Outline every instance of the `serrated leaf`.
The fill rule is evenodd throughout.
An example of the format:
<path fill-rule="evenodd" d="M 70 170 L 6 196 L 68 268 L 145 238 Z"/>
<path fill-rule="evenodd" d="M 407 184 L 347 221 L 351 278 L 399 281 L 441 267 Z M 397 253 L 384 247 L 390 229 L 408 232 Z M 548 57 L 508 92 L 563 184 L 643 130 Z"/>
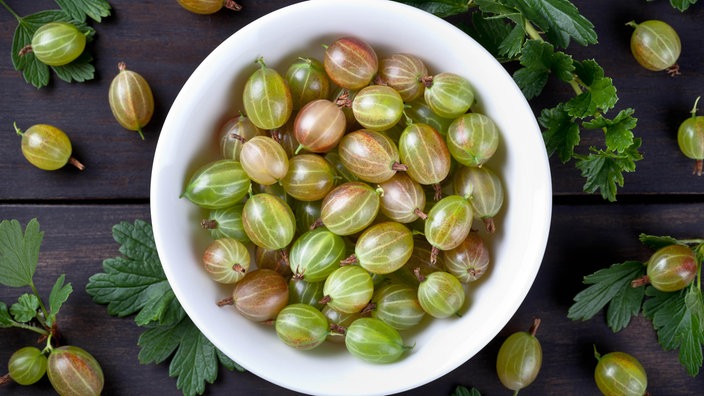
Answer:
<path fill-rule="evenodd" d="M 679 359 L 690 375 L 697 376 L 704 360 L 702 353 L 702 345 L 704 341 L 704 330 L 701 326 L 702 320 L 698 307 L 694 312 L 691 308 L 693 303 L 686 304 L 688 299 L 702 299 L 701 292 L 696 288 L 686 288 L 678 292 L 672 292 L 668 293 L 659 291 L 650 285 L 646 290 L 646 295 L 649 297 L 643 305 L 643 314 L 651 320 L 656 330 L 661 347 L 666 350 L 679 349 Z"/>
<path fill-rule="evenodd" d="M 618 291 L 614 296 L 607 308 L 606 317 L 607 324 L 613 332 L 618 332 L 627 327 L 632 317 L 637 316 L 640 311 L 645 292 L 645 287 L 625 287 Z"/>
<path fill-rule="evenodd" d="M 597 35 L 592 24 L 587 18 L 580 14 L 579 10 L 568 0 L 505 0 L 504 3 L 515 5 L 519 9 L 520 9 L 525 17 L 536 25 L 544 32 L 549 41 L 562 48 L 566 48 L 572 39 L 582 45 L 597 44 Z"/>
<path fill-rule="evenodd" d="M 689 7 L 697 3 L 698 0 L 670 0 L 671 5 L 675 8 L 682 12 L 686 11 Z"/>
<path fill-rule="evenodd" d="M 583 191 L 591 193 L 599 191 L 603 198 L 613 202 L 616 198 L 617 188 L 623 186 L 624 180 L 623 173 L 635 171 L 636 162 L 642 159 L 642 156 L 638 150 L 641 144 L 641 139 L 636 138 L 631 146 L 621 153 L 616 153 L 590 148 L 590 153 L 586 156 L 578 156 L 575 166 L 581 170 L 581 175 L 586 178 Z"/>
<path fill-rule="evenodd" d="M 0 275 L 0 283 L 10 287 L 21 287 L 31 285 L 38 261 L 40 247 L 43 237 L 43 232 L 39 230 L 39 224 L 36 219 L 32 219 L 27 224 L 23 234 L 21 224 L 16 220 L 3 220 L 0 224 Z"/>
<path fill-rule="evenodd" d="M 235 370 L 239 372 L 245 372 L 246 370 L 241 366 L 231 359 L 224 354 L 223 352 L 216 348 L 216 352 L 218 357 L 218 359 L 223 366 L 229 370 Z"/>
<path fill-rule="evenodd" d="M 599 270 L 594 273 L 584 277 L 583 284 L 592 285 L 578 293 L 574 298 L 574 304 L 568 309 L 568 318 L 575 320 L 586 320 L 590 319 L 599 312 L 608 304 L 617 304 L 626 303 L 624 307 L 618 306 L 614 308 L 614 312 L 625 313 L 632 307 L 634 296 L 622 290 L 628 288 L 632 288 L 631 282 L 645 274 L 645 267 L 642 262 L 634 261 L 627 261 L 619 264 L 614 264 L 607 268 Z M 614 302 L 614 298 L 620 293 L 625 293 L 629 295 L 621 297 Z M 617 320 L 614 324 L 621 324 Z"/>
<path fill-rule="evenodd" d="M 181 390 L 184 395 L 198 395 L 204 392 L 206 383 L 213 383 L 217 376 L 218 362 L 226 359 L 186 316 L 182 321 L 172 326 L 162 326 L 150 329 L 141 335 L 138 342 L 141 348 L 139 355 L 140 362 L 144 364 L 149 363 L 160 363 L 172 356 L 169 368 L 169 375 L 177 377 L 177 388 Z M 234 361 L 232 365 L 227 365 L 234 367 Z"/>
<path fill-rule="evenodd" d="M 508 59 L 512 59 L 520 54 L 525 41 L 525 31 L 522 25 L 515 25 L 511 30 L 509 34 L 505 35 L 503 40 L 500 43 L 498 48 L 499 52 L 499 55 Z"/>
<path fill-rule="evenodd" d="M 464 13 L 469 10 L 468 2 L 465 0 L 395 0 L 397 1 L 420 9 L 442 18 Z"/>
<path fill-rule="evenodd" d="M 25 293 L 20 296 L 17 302 L 10 307 L 10 312 L 15 321 L 22 323 L 28 322 L 35 318 L 40 305 L 37 295 Z"/>
<path fill-rule="evenodd" d="M 7 306 L 4 302 L 0 302 L 0 328 L 6 328 L 13 327 L 15 324 L 11 316 Z"/>
<path fill-rule="evenodd" d="M 64 284 L 65 276 L 63 273 L 59 277 L 52 288 L 49 298 L 49 316 L 47 319 L 47 325 L 50 326 L 55 322 L 57 315 L 61 307 L 68 299 L 73 290 L 71 283 Z"/>
<path fill-rule="evenodd" d="M 571 115 L 575 117 L 582 118 L 593 115 L 599 112 L 604 113 L 614 107 L 618 100 L 617 92 L 611 79 L 604 76 L 603 69 L 593 60 L 580 61 L 574 61 L 574 72 L 585 92 L 583 92 L 567 102 L 566 108 Z"/>
<path fill-rule="evenodd" d="M 564 109 L 564 104 L 560 104 L 553 108 L 543 109 L 538 120 L 540 124 L 544 128 L 543 137 L 548 155 L 551 156 L 557 151 L 560 160 L 564 163 L 570 160 L 574 154 L 574 148 L 580 143 L 580 131 L 579 126 L 575 121 Z"/>
<path fill-rule="evenodd" d="M 87 16 L 96 21 L 101 23 L 101 19 L 110 15 L 111 5 L 105 0 L 55 0 L 55 2 L 71 16 L 75 20 L 84 22 Z"/>
<path fill-rule="evenodd" d="M 637 119 L 633 117 L 634 109 L 630 108 L 629 109 L 621 110 L 614 119 L 609 119 L 605 117 L 597 117 L 587 122 L 582 123 L 584 128 L 591 129 L 603 129 L 605 136 L 605 141 L 607 149 L 619 153 L 621 153 L 633 146 L 634 139 L 634 135 L 632 131 L 637 125 Z"/>
<path fill-rule="evenodd" d="M 537 40 L 528 40 L 524 44 L 520 59 L 520 63 L 523 67 L 515 72 L 513 76 L 518 86 L 519 86 L 528 100 L 540 94 L 547 81 L 549 74 L 554 74 L 560 79 L 568 82 L 572 80 L 574 68 L 571 56 L 559 51 L 554 51 L 554 47 L 549 43 Z"/>
<path fill-rule="evenodd" d="M 508 36 L 512 29 L 511 25 L 500 19 L 493 19 L 483 18 L 480 13 L 472 13 L 472 25 L 458 23 L 457 26 L 473 38 L 488 51 L 499 61 L 507 61 L 508 59 L 500 54 L 501 52 L 500 47 L 506 36 Z"/>
<path fill-rule="evenodd" d="M 679 243 L 678 239 L 668 236 L 655 236 L 642 233 L 639 236 L 639 240 L 650 249 L 655 250 L 671 245 Z"/>

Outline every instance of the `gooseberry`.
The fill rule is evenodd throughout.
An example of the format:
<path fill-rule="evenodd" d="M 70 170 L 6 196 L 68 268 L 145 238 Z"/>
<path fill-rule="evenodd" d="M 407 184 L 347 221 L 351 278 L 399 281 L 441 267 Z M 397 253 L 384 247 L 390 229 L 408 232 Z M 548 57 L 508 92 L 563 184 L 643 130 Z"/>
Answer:
<path fill-rule="evenodd" d="M 35 383 L 41 379 L 45 374 L 47 369 L 47 358 L 43 352 L 36 347 L 28 346 L 19 349 L 11 355 L 8 365 L 8 370 L 10 378 L 17 383 L 21 385 L 30 385 Z"/>
<path fill-rule="evenodd" d="M 72 156 L 72 144 L 65 132 L 54 126 L 46 124 L 37 124 L 32 126 L 23 132 L 14 124 L 15 131 L 21 138 L 21 150 L 26 159 L 33 165 L 42 170 L 57 170 L 69 163 L 80 170 L 84 170 L 85 166 Z"/>
<path fill-rule="evenodd" d="M 681 44 L 679 36 L 672 26 L 661 20 L 648 20 L 641 23 L 636 23 L 632 21 L 626 24 L 634 28 L 630 41 L 631 52 L 638 63 L 646 69 L 654 71 L 660 71 L 668 69 L 668 73 L 672 75 L 679 74 L 678 68 L 676 64 L 681 52 Z"/>
<path fill-rule="evenodd" d="M 86 44 L 86 35 L 82 32 L 73 24 L 66 22 L 50 22 L 41 26 L 37 29 L 32 37 L 31 44 L 31 49 L 38 60 L 47 65 L 52 66 L 62 66 L 70 63 L 80 56 L 84 51 Z"/>
<path fill-rule="evenodd" d="M 595 355 L 598 360 L 594 374 L 594 378 L 598 388 L 606 396 L 614 395 L 629 396 L 642 396 L 646 394 L 647 386 L 647 375 L 641 363 L 634 357 L 627 353 L 618 351 L 609 353 L 601 356 L 595 350 Z"/>
<path fill-rule="evenodd" d="M 678 129 L 678 145 L 683 154 L 687 157 L 695 160 L 693 174 L 702 175 L 704 166 L 704 116 L 696 116 L 697 106 L 700 97 L 697 98 L 691 111 L 691 117 L 682 122 Z"/>
<path fill-rule="evenodd" d="M 113 79 L 109 88 L 109 104 L 113 115 L 120 125 L 129 130 L 138 132 L 141 138 L 145 139 L 141 129 L 148 124 L 152 117 L 154 110 L 154 100 L 152 90 L 146 79 L 138 73 L 127 69 L 124 61 L 118 64 L 119 73 Z"/>
<path fill-rule="evenodd" d="M 64 346 L 53 348 L 48 358 L 47 373 L 50 382 L 57 393 L 62 396 L 99 396 L 103 390 L 104 384 L 104 378 L 102 369 L 97 360 L 89 353 L 80 347 L 69 345 Z"/>
<path fill-rule="evenodd" d="M 542 348 L 540 343 L 536 336 L 535 336 L 540 323 L 540 319 L 535 319 L 529 331 L 521 331 L 513 333 L 502 343 L 497 356 L 496 367 L 497 373 L 502 384 L 507 388 L 511 390 L 517 391 L 526 387 L 534 381 L 539 373 L 542 365 Z"/>

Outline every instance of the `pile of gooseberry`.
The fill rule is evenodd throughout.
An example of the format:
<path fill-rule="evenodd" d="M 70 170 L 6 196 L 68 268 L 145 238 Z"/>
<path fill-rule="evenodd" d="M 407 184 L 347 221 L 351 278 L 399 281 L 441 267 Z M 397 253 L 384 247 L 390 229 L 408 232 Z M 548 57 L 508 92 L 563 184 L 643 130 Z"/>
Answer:
<path fill-rule="evenodd" d="M 460 316 L 467 305 L 467 287 L 487 273 L 491 257 L 486 240 L 497 228 L 494 218 L 502 208 L 504 193 L 500 177 L 487 164 L 500 144 L 500 132 L 493 120 L 472 107 L 476 103 L 473 87 L 466 77 L 448 72 L 430 73 L 423 59 L 410 53 L 394 53 L 380 58 L 372 46 L 358 37 L 345 36 L 326 44 L 323 58 L 299 57 L 281 73 L 260 57 L 243 85 L 241 114 L 229 119 L 217 131 L 221 156 L 200 166 L 188 179 L 182 196 L 205 211 L 200 225 L 211 233 L 212 241 L 202 255 L 202 267 L 215 282 L 233 285 L 232 295 L 217 304 L 230 306 L 250 320 L 272 324 L 279 338 L 289 346 L 302 350 L 313 349 L 327 340 L 343 342 L 350 353 L 366 361 L 385 363 L 396 361 L 411 347 L 402 338 L 403 332 L 417 326 L 428 317 L 442 319 Z"/>

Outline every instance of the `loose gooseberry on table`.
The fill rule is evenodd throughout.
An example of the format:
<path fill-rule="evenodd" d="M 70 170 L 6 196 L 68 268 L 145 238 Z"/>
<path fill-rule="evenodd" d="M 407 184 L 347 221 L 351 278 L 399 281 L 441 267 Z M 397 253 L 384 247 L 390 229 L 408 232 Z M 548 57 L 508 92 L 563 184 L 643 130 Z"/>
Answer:
<path fill-rule="evenodd" d="M 656 71 L 667 70 L 668 74 L 673 75 L 679 74 L 679 68 L 676 63 L 681 53 L 681 42 L 679 36 L 672 26 L 661 20 L 647 20 L 640 23 L 632 21 L 626 24 L 634 28 L 630 41 L 630 45 L 631 51 L 635 59 L 640 65 L 649 70 Z"/>
<path fill-rule="evenodd" d="M 697 107 L 700 97 L 697 97 L 691 111 L 691 116 L 680 124 L 677 135 L 678 145 L 682 153 L 687 157 L 695 160 L 693 174 L 701 176 L 703 172 L 704 165 L 704 116 L 697 116 Z"/>
<path fill-rule="evenodd" d="M 438 318 L 457 316 L 466 303 L 465 284 L 482 277 L 489 264 L 489 252 L 478 234 L 470 231 L 474 219 L 492 218 L 500 211 L 503 192 L 499 181 L 486 165 L 498 148 L 498 129 L 488 116 L 470 110 L 476 99 L 469 80 L 452 72 L 430 75 L 419 56 L 398 53 L 382 59 L 380 71 L 371 45 L 350 35 L 327 45 L 322 63 L 311 57 L 296 58 L 283 75 L 258 58 L 259 67 L 248 76 L 242 96 L 244 112 L 230 119 L 217 131 L 222 158 L 205 165 L 190 178 L 183 196 L 210 212 L 211 219 L 228 225 L 237 240 L 255 246 L 255 268 L 264 268 L 286 280 L 287 304 L 252 304 L 251 311 L 282 308 L 276 315 L 242 315 L 257 320 L 271 316 L 278 336 L 285 343 L 297 349 L 313 349 L 326 339 L 345 339 L 351 333 L 348 349 L 362 359 L 392 362 L 410 348 L 385 328 L 412 328 L 427 316 Z M 369 334 L 383 335 L 397 353 L 382 357 L 372 355 Z M 470 168 L 478 177 L 463 176 L 455 187 L 452 183 L 461 168 Z M 241 214 L 230 221 L 217 220 L 233 206 Z M 255 272 L 254 268 L 234 284 L 236 288 Z M 255 294 L 252 287 L 240 286 L 246 295 Z M 460 166 L 456 157 L 469 160 Z M 376 319 L 369 323 L 358 319 Z M 282 295 L 280 281 L 277 295 Z M 234 195 L 238 198 L 225 204 Z"/>

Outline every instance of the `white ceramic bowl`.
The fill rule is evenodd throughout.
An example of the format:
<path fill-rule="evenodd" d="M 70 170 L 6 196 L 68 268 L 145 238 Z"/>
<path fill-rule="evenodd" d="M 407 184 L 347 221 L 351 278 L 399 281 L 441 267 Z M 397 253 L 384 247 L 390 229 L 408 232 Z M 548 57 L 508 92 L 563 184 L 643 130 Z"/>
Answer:
<path fill-rule="evenodd" d="M 249 371 L 266 380 L 292 390 L 310 394 L 342 395 L 391 394 L 418 387 L 442 376 L 466 362 L 493 339 L 518 309 L 535 279 L 545 250 L 551 217 L 551 188 L 549 167 L 542 137 L 530 107 L 509 75 L 493 57 L 467 35 L 450 24 L 423 11 L 391 1 L 365 0 L 346 1 L 312 0 L 277 10 L 251 23 L 234 34 L 211 53 L 193 73 L 174 102 L 161 132 L 153 165 L 151 191 L 151 214 L 156 244 L 165 272 L 178 299 L 195 324 L 222 351 Z M 504 206 L 497 220 L 497 232 L 491 238 L 492 268 L 483 281 L 470 288 L 468 306 L 461 317 L 431 321 L 421 329 L 405 336 L 416 347 L 400 361 L 385 365 L 370 364 L 353 357 L 339 345 L 324 345 L 312 351 L 298 351 L 281 343 L 272 328 L 247 321 L 230 307 L 219 308 L 216 301 L 228 296 L 230 288 L 219 287 L 205 274 L 199 259 L 210 238 L 197 225 L 203 213 L 187 200 L 179 198 L 190 175 L 201 165 L 217 157 L 214 133 L 224 119 L 240 112 L 243 83 L 255 67 L 254 60 L 262 55 L 268 64 L 284 73 L 287 64 L 302 54 L 322 58 L 322 45 L 344 35 L 355 35 L 368 41 L 381 56 L 395 52 L 408 52 L 421 56 L 432 72 L 454 72 L 469 78 L 475 89 L 479 110 L 493 118 L 502 133 L 501 148 L 489 164 L 502 176 L 506 192 Z"/>

